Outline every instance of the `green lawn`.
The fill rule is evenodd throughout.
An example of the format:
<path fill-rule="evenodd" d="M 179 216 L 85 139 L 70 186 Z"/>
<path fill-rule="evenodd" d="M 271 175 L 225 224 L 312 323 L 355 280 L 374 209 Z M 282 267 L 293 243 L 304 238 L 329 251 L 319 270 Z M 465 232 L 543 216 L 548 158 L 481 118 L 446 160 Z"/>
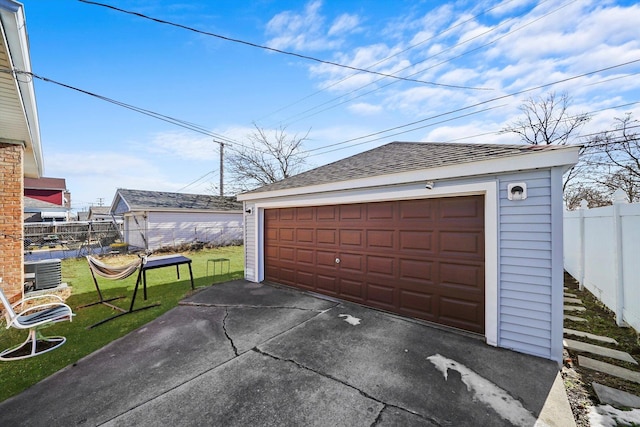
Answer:
<path fill-rule="evenodd" d="M 44 330 L 44 335 L 63 335 L 68 341 L 60 348 L 33 358 L 14 361 L 0 361 L 0 401 L 17 394 L 50 375 L 150 321 L 176 306 L 181 299 L 192 293 L 187 265 L 180 266 L 180 280 L 176 279 L 176 268 L 163 268 L 147 271 L 148 300 L 144 301 L 141 286 L 136 297 L 135 308 L 159 302 L 159 306 L 125 315 L 91 329 L 86 327 L 119 312 L 101 304 L 80 309 L 76 307 L 98 300 L 86 258 L 62 260 L 63 281 L 72 287 L 72 294 L 66 301 L 76 314 L 72 322 L 59 323 Z M 213 284 L 242 278 L 244 274 L 243 246 L 235 246 L 181 253 L 192 259 L 192 268 L 196 290 Z M 111 281 L 97 276 L 104 298 L 123 295 L 126 297 L 112 302 L 126 310 L 130 304 L 137 273 L 122 281 Z M 4 328 L 6 324 L 3 317 L 0 333 L 0 350 L 19 344 L 26 338 L 27 332 Z M 221 257 L 231 259 L 230 273 L 221 275 L 219 267 L 214 279 L 210 265 L 208 278 L 206 274 L 206 259 Z M 135 260 L 134 256 L 101 259 L 106 263 L 126 263 Z"/>

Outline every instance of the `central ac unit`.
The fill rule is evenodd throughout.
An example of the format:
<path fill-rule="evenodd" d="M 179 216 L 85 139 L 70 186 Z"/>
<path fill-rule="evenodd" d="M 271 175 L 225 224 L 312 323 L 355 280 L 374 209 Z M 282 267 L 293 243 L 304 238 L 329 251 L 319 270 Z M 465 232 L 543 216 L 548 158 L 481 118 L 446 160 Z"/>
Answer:
<path fill-rule="evenodd" d="M 35 279 L 34 286 L 36 290 L 51 288 L 56 287 L 61 284 L 62 280 L 61 267 L 61 259 L 52 259 L 48 260 L 24 262 L 24 273 L 31 273 L 35 274 Z"/>

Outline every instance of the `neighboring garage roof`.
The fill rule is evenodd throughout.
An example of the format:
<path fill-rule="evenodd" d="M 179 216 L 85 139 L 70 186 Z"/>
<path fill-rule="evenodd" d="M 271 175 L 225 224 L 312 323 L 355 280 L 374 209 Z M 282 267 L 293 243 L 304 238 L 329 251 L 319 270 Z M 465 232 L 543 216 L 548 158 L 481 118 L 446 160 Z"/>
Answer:
<path fill-rule="evenodd" d="M 120 214 L 129 211 L 150 210 L 154 211 L 173 210 L 202 210 L 225 211 L 242 210 L 242 204 L 237 201 L 235 197 L 224 197 L 208 195 L 165 192 L 138 190 L 124 189 L 118 189 L 111 208 L 112 213 Z M 126 209 L 123 205 L 124 202 Z"/>
<path fill-rule="evenodd" d="M 52 190 L 66 191 L 66 180 L 63 178 L 54 178 L 46 177 L 36 178 L 32 178 L 24 177 L 24 188 L 27 189 Z"/>
<path fill-rule="evenodd" d="M 565 164 L 574 164 L 577 160 L 578 146 L 494 144 L 424 143 L 416 142 L 393 142 L 377 148 L 322 166 L 272 184 L 241 194 L 238 199 L 245 200 L 260 197 L 260 193 L 272 192 L 333 183 L 424 170 L 433 170 L 473 163 L 477 164 L 509 159 L 508 163 L 501 162 L 490 168 L 478 168 L 468 165 L 460 176 L 466 176 L 545 166 L 559 166 Z M 544 160 L 531 163 L 528 167 L 523 167 L 521 162 L 515 162 L 513 157 L 535 156 L 536 154 L 545 156 Z M 549 159 L 549 153 L 571 153 L 568 157 Z"/>
<path fill-rule="evenodd" d="M 63 206 L 48 202 L 33 198 L 25 196 L 23 197 L 24 209 L 26 211 L 38 211 L 46 209 L 51 210 L 67 211 L 68 209 Z"/>

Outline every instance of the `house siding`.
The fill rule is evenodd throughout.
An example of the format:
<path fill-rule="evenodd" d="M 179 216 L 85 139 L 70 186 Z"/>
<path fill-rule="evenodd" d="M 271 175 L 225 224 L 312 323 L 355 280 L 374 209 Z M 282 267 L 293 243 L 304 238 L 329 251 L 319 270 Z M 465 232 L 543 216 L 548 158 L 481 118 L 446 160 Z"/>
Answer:
<path fill-rule="evenodd" d="M 534 355 L 555 359 L 556 355 L 552 354 L 552 298 L 553 272 L 552 187 L 551 171 L 547 169 L 516 174 L 504 175 L 499 177 L 499 272 L 499 291 L 498 300 L 499 318 L 498 345 Z M 510 182 L 526 182 L 528 196 L 526 200 L 518 201 L 508 200 L 507 187 Z"/>
<path fill-rule="evenodd" d="M 143 237 L 146 233 L 146 221 L 142 212 L 134 215 L 126 215 L 124 218 L 124 236 L 125 242 L 132 246 L 147 249 L 147 245 Z"/>
<path fill-rule="evenodd" d="M 257 245 L 256 240 L 256 219 L 259 215 L 253 203 L 244 203 L 245 218 L 244 219 L 244 240 L 245 248 L 251 248 L 251 250 L 245 250 L 245 276 L 248 280 L 255 281 L 257 280 L 257 274 L 255 266 L 256 264 L 256 249 Z M 245 212 L 250 209 L 251 211 L 251 215 Z"/>
<path fill-rule="evenodd" d="M 198 241 L 220 245 L 228 245 L 242 240 L 243 236 L 242 213 L 192 213 L 148 212 L 147 237 L 149 249 L 157 249 L 163 247 L 173 247 Z"/>

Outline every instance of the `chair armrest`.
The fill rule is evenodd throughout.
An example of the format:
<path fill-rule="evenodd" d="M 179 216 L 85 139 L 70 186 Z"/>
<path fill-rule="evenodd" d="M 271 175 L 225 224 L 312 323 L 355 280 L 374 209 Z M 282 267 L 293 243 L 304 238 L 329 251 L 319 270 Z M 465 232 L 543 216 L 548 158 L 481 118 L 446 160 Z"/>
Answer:
<path fill-rule="evenodd" d="M 44 294 L 42 295 L 38 295 L 25 298 L 22 299 L 12 304 L 12 308 L 16 308 L 15 307 L 28 301 L 45 298 L 54 298 L 58 299 L 62 304 L 64 301 L 60 296 L 53 294 Z"/>
<path fill-rule="evenodd" d="M 18 317 L 26 314 L 32 311 L 37 311 L 49 308 L 62 306 L 66 307 L 72 312 L 71 307 L 64 303 L 55 302 L 51 302 L 53 303 L 47 303 L 34 306 L 28 308 L 18 313 L 16 313 Z"/>

